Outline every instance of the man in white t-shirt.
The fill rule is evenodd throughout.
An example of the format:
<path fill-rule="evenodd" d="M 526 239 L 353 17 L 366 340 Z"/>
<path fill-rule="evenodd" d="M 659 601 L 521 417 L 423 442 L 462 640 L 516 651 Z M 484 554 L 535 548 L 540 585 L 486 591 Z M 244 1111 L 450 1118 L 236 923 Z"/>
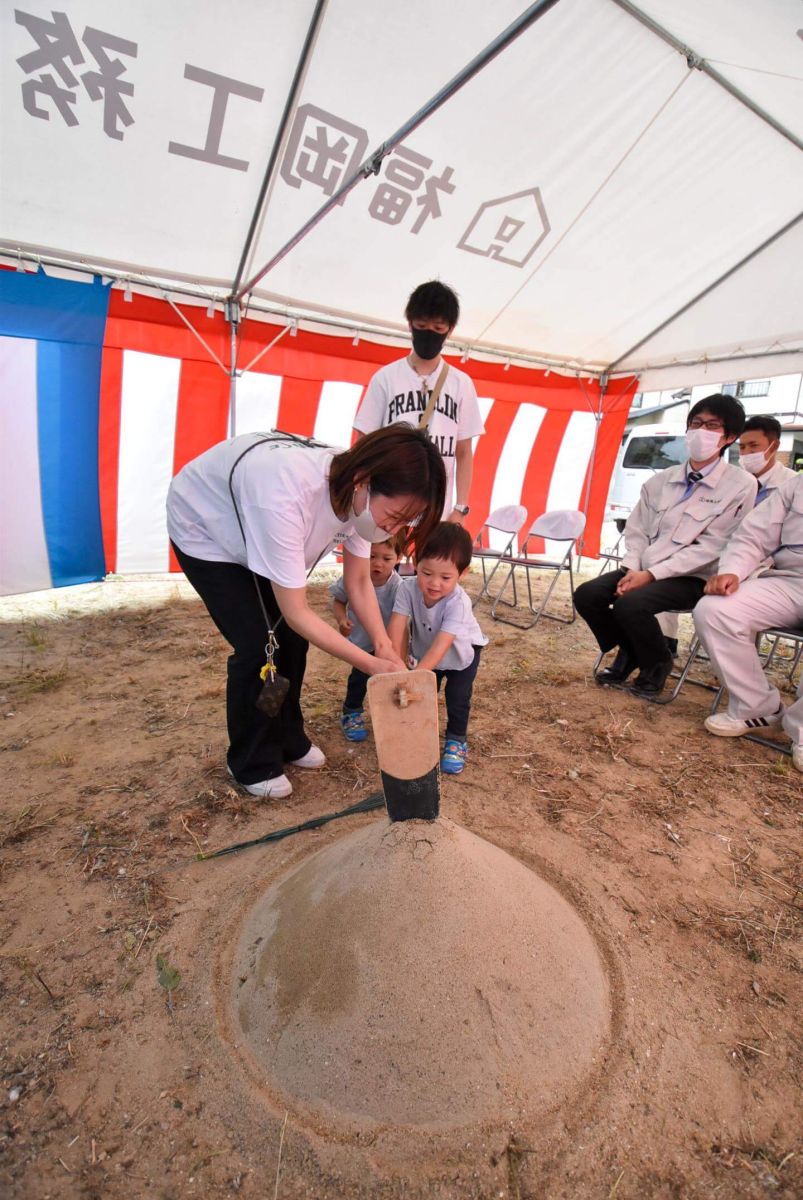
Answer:
<path fill-rule="evenodd" d="M 459 315 L 459 301 L 454 291 L 440 281 L 430 281 L 417 286 L 410 296 L 405 311 L 412 338 L 412 350 L 409 355 L 382 368 L 372 377 L 354 421 L 354 428 L 361 435 L 400 421 L 417 426 L 426 413 L 428 403 L 445 367 L 446 371 L 436 403 L 426 426 L 428 434 L 440 451 L 446 471 L 446 503 L 444 519 L 461 523 L 468 514 L 473 465 L 473 438 L 485 432 L 473 382 L 467 374 L 444 362 L 441 356 L 442 347 L 456 325 Z"/>

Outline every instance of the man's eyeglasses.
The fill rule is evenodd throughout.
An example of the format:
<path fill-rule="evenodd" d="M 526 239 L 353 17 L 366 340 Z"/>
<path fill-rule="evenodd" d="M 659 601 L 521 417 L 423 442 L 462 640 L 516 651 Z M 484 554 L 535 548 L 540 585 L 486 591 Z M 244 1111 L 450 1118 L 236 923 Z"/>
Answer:
<path fill-rule="evenodd" d="M 715 420 L 702 420 L 695 418 L 686 426 L 690 430 L 704 429 L 708 431 L 721 433 L 724 432 L 724 426 L 721 421 Z"/>

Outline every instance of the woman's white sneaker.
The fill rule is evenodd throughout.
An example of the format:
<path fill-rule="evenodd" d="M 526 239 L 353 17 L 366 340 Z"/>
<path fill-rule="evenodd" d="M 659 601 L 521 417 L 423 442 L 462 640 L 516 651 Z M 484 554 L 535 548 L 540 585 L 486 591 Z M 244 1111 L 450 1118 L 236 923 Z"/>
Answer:
<path fill-rule="evenodd" d="M 283 774 L 277 777 L 251 784 L 241 783 L 235 779 L 230 769 L 227 768 L 228 773 L 237 786 L 251 795 L 260 798 L 285 798 L 292 794 L 292 785 L 289 779 Z"/>
<path fill-rule="evenodd" d="M 726 713 L 719 713 L 707 717 L 704 722 L 705 728 L 712 734 L 722 737 L 737 737 L 753 732 L 760 732 L 764 729 L 779 727 L 782 721 L 783 713 L 783 706 L 776 713 L 768 717 L 759 717 L 742 720 L 734 718 Z"/>
<path fill-rule="evenodd" d="M 325 765 L 326 761 L 326 757 L 320 748 L 312 744 L 309 751 L 299 759 L 290 761 L 288 765 L 304 768 L 311 768 L 316 769 Z"/>

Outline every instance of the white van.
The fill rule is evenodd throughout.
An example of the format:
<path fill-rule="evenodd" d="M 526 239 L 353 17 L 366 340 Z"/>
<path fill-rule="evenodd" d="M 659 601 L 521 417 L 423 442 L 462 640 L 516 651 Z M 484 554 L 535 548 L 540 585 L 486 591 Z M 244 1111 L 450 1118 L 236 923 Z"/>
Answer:
<path fill-rule="evenodd" d="M 619 532 L 623 531 L 627 518 L 637 504 L 642 485 L 658 471 L 683 462 L 688 458 L 684 428 L 672 428 L 665 425 L 642 425 L 634 427 L 626 437 L 619 452 L 609 492 L 605 520 L 614 522 Z"/>

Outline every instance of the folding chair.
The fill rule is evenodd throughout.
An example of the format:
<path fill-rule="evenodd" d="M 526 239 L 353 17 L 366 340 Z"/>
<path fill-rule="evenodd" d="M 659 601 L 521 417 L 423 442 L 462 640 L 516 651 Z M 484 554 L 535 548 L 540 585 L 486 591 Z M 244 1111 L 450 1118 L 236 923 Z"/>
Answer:
<path fill-rule="evenodd" d="M 473 559 L 479 559 L 482 565 L 483 579 L 483 587 L 472 603 L 472 608 L 484 595 L 491 599 L 489 586 L 501 563 L 510 556 L 514 549 L 519 532 L 527 520 L 527 509 L 520 505 L 499 507 L 491 512 L 476 537 L 473 549 Z M 491 547 L 491 536 L 494 532 L 502 534 L 506 539 L 502 550 Z M 493 567 L 488 573 L 485 562 L 493 562 Z"/>
<path fill-rule="evenodd" d="M 600 550 L 599 558 L 601 563 L 598 575 L 610 570 L 617 569 L 621 564 L 624 553 L 622 547 L 624 536 L 624 529 L 618 536 L 615 542 L 611 547 Z"/>
<path fill-rule="evenodd" d="M 653 696 L 645 696 L 639 697 L 647 702 L 663 705 L 668 704 L 675 700 L 686 682 L 695 686 L 714 692 L 718 691 L 718 686 L 707 681 L 689 677 L 696 660 L 700 657 L 706 657 L 702 649 L 702 644 L 696 633 L 691 640 L 685 661 L 679 671 L 671 671 L 669 678 L 675 681 L 674 686 L 669 693 L 663 692 Z M 593 673 L 595 678 L 607 652 L 601 652 L 594 664 Z M 681 610 L 666 610 L 680 615 L 684 614 L 691 614 L 691 608 Z M 621 688 L 627 690 L 627 681 Z"/>
<path fill-rule="evenodd" d="M 761 636 L 773 639 L 764 660 L 764 669 L 767 670 L 773 663 L 781 641 L 790 640 L 796 648 L 788 675 L 789 680 L 791 681 L 803 655 L 803 630 L 782 630 L 772 629 L 763 632 Z M 760 653 L 760 645 L 761 637 L 756 643 Z"/>
<path fill-rule="evenodd" d="M 803 628 L 769 628 L 758 633 L 756 637 L 756 649 L 760 656 L 761 640 L 766 637 L 775 639 L 771 649 L 764 659 L 764 670 L 771 665 L 780 640 L 786 640 L 792 642 L 796 649 L 789 676 L 790 682 L 803 654 Z M 743 739 L 751 741 L 783 754 L 791 756 L 791 746 L 786 746 L 770 739 L 754 733 L 742 734 Z M 724 684 L 718 688 L 710 712 L 711 716 L 715 713 L 720 705 L 725 689 Z"/>
<path fill-rule="evenodd" d="M 584 531 L 586 519 L 584 514 L 576 510 L 555 510 L 541 516 L 531 525 L 519 556 L 512 556 L 503 560 L 508 567 L 508 572 L 491 608 L 491 615 L 495 619 L 522 629 L 528 629 L 534 626 L 541 616 L 563 623 L 572 623 L 576 618 L 573 594 L 572 552 L 576 541 Z M 526 576 L 528 606 L 533 618 L 524 622 L 497 614 L 500 603 L 514 609 L 518 606 L 516 579 L 516 569 L 524 569 Z M 565 617 L 545 611 L 548 602 L 563 571 L 568 573 L 571 604 L 571 617 Z M 567 544 L 565 552 L 560 560 L 549 559 L 533 553 L 532 542 L 537 539 L 547 539 Z M 537 607 L 534 605 L 530 575 L 532 571 L 553 571 L 553 577 L 546 592 Z M 512 583 L 512 601 L 504 600 L 504 594 L 508 583 Z"/>

